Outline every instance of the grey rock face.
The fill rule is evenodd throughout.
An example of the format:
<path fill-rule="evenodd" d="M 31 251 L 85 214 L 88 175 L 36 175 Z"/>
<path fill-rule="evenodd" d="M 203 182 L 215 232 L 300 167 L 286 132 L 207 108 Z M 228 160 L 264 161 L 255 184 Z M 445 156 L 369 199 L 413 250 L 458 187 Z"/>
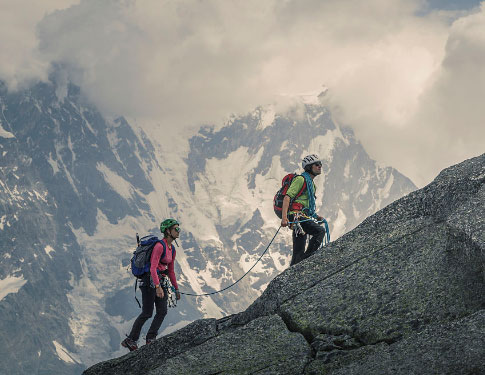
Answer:
<path fill-rule="evenodd" d="M 244 326 L 236 327 L 219 327 L 214 319 L 198 321 L 175 333 L 159 339 L 154 343 L 149 345 L 118 359 L 98 364 L 85 371 L 84 375 L 107 374 L 149 374 L 153 375 L 172 374 L 261 374 L 272 375 L 301 373 L 310 359 L 311 349 L 301 334 L 289 332 L 281 318 L 277 314 L 256 319 Z"/>
<path fill-rule="evenodd" d="M 263 294 L 246 311 L 228 318 L 216 336 L 169 359 L 149 373 L 190 374 L 236 374 L 271 373 L 286 374 L 485 374 L 485 184 L 485 154 L 444 170 L 431 184 L 393 203 L 367 219 L 355 229 L 309 258 L 284 272 L 273 280 Z M 120 372 L 131 373 L 127 366 L 117 368 Z M 248 344 L 256 348 L 257 354 L 248 350 Z M 293 347 L 292 354 L 285 352 L 286 347 Z M 284 363 L 277 369 L 275 359 Z M 87 374 L 102 374 L 92 371 Z M 308 358 L 308 347 L 312 350 Z"/>
<path fill-rule="evenodd" d="M 163 365 L 150 372 L 151 375 L 174 374 L 252 374 L 293 374 L 302 372 L 310 356 L 310 348 L 301 334 L 289 332 L 284 323 L 279 316 L 273 315 L 256 319 L 244 326 L 223 330 L 218 336 L 179 355 L 168 359 Z"/>
<path fill-rule="evenodd" d="M 215 319 L 199 320 L 181 329 L 175 333 L 166 336 L 148 345 L 143 346 L 135 353 L 133 352 L 116 360 L 104 362 L 98 364 L 85 371 L 85 375 L 94 374 L 102 374 L 111 375 L 119 374 L 126 371 L 131 374 L 145 374 L 152 369 L 157 368 L 165 363 L 169 358 L 178 356 L 191 348 L 202 344 L 217 335 L 217 325 Z"/>
<path fill-rule="evenodd" d="M 305 374 L 312 375 L 326 373 L 334 375 L 381 374 L 395 374 L 399 375 L 422 374 L 485 374 L 485 337 L 484 333 L 485 321 L 485 311 L 481 310 L 474 314 L 458 321 L 446 324 L 433 325 L 394 344 L 390 345 L 383 343 L 372 346 L 368 346 L 352 351 L 340 351 L 339 356 L 332 361 L 323 361 L 318 358 L 307 367 Z"/>

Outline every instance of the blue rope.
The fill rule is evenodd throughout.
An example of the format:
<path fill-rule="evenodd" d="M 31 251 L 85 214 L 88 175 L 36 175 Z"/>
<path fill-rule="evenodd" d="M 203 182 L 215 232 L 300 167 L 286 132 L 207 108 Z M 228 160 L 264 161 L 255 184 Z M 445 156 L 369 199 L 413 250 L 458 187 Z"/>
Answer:
<path fill-rule="evenodd" d="M 308 172 L 305 172 L 301 174 L 304 178 L 306 183 L 307 192 L 309 201 L 309 207 L 304 209 L 304 210 L 310 217 L 314 217 L 316 216 L 316 212 L 315 194 L 313 180 Z"/>
<path fill-rule="evenodd" d="M 325 219 L 321 220 L 323 221 L 325 228 L 326 233 L 325 240 L 325 244 L 331 243 L 330 242 L 330 233 L 328 223 Z"/>

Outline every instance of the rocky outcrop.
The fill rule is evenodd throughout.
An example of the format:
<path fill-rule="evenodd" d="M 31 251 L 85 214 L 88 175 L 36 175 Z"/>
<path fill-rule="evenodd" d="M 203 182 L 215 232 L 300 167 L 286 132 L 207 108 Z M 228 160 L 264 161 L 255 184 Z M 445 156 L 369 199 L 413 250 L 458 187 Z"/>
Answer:
<path fill-rule="evenodd" d="M 273 280 L 263 294 L 246 311 L 219 321 L 209 320 L 196 322 L 180 331 L 158 340 L 155 345 L 123 357 L 94 366 L 86 371 L 86 375 L 115 373 L 136 374 L 367 374 L 383 373 L 404 374 L 485 374 L 485 248 L 485 154 L 444 170 L 430 185 L 395 202 L 367 219 L 355 229 L 306 260 L 287 270 Z M 192 328 L 201 324 L 211 325 L 210 333 L 200 340 L 200 330 Z M 173 353 L 166 352 L 178 339 L 180 343 Z M 142 358 L 145 368 L 140 373 L 135 369 Z"/>

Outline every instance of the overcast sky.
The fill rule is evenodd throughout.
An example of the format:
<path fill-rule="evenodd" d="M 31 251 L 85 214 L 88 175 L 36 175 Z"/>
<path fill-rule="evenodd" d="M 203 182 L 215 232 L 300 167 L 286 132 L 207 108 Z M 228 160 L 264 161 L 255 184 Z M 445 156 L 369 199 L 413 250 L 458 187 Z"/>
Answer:
<path fill-rule="evenodd" d="M 328 86 L 326 101 L 338 123 L 352 127 L 370 155 L 384 165 L 396 167 L 420 186 L 430 182 L 442 168 L 485 152 L 485 3 L 469 0 L 240 0 L 164 0 L 0 0 L 0 79 L 5 80 L 12 90 L 46 78 L 52 62 L 61 63 L 68 78 L 75 82 L 104 113 L 160 122 L 166 127 L 195 125 L 203 122 L 218 123 L 232 113 L 244 113 L 261 104 L 273 103 L 283 95 L 314 91 Z"/>

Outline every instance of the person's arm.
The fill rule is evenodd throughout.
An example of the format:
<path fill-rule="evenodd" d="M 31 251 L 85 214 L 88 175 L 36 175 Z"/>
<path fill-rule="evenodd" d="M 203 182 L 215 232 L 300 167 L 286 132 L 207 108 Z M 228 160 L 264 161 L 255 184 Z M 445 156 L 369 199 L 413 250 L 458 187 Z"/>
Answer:
<path fill-rule="evenodd" d="M 172 257 L 172 261 L 169 263 L 167 268 L 168 270 L 168 275 L 171 282 L 175 289 L 176 297 L 177 300 L 181 299 L 180 298 L 180 293 L 178 289 L 178 285 L 176 279 L 174 268 L 175 261 L 176 251 L 177 250 L 173 249 Z"/>
<path fill-rule="evenodd" d="M 288 219 L 287 215 L 290 201 L 290 196 L 286 195 L 285 194 L 282 205 L 282 216 L 281 225 L 282 227 L 286 227 L 288 224 Z"/>

